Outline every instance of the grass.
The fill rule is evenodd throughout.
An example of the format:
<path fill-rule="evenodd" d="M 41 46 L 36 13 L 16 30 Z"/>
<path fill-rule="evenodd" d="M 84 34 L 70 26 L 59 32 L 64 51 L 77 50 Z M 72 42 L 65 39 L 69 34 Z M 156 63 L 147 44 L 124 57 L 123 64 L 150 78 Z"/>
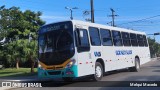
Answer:
<path fill-rule="evenodd" d="M 38 74 L 37 73 L 37 68 L 34 68 L 34 71 L 36 72 L 32 73 L 31 74 L 31 69 L 29 68 L 18 68 L 20 69 L 12 68 L 8 68 L 0 70 L 0 78 L 3 77 L 19 77 L 30 76 Z"/>

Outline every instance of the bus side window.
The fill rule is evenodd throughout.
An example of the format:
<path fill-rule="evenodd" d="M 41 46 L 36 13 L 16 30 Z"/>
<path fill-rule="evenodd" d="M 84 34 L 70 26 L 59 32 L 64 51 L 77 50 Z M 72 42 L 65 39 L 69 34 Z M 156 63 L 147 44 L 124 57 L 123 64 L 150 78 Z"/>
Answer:
<path fill-rule="evenodd" d="M 100 29 L 101 39 L 102 45 L 107 46 L 112 46 L 113 44 L 110 30 L 104 29 Z"/>
<path fill-rule="evenodd" d="M 122 39 L 120 31 L 112 31 L 112 35 L 114 44 L 116 46 L 122 46 Z"/>
<path fill-rule="evenodd" d="M 90 27 L 89 26 L 89 30 L 91 43 L 93 46 L 101 46 L 100 36 L 99 33 L 99 29 L 98 28 Z"/>
<path fill-rule="evenodd" d="M 138 46 L 137 38 L 136 34 L 132 33 L 130 33 L 131 45 L 134 46 Z"/>
<path fill-rule="evenodd" d="M 123 42 L 124 46 L 131 46 L 130 37 L 129 38 L 129 33 L 125 32 L 122 32 L 122 34 Z"/>
<path fill-rule="evenodd" d="M 141 34 L 137 34 L 138 45 L 140 46 L 144 46 L 143 36 Z"/>
<path fill-rule="evenodd" d="M 145 35 L 143 35 L 143 38 L 144 44 L 147 48 L 148 46 L 148 44 L 147 39 Z"/>
<path fill-rule="evenodd" d="M 75 32 L 76 41 L 77 51 L 80 52 L 89 51 L 90 50 L 90 46 L 88 38 L 88 34 L 86 29 L 77 29 Z"/>

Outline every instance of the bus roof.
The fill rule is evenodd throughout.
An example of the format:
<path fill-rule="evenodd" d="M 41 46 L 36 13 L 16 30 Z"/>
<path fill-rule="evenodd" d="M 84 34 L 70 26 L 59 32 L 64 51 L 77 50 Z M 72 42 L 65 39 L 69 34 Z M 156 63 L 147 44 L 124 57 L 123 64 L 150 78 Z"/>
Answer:
<path fill-rule="evenodd" d="M 134 30 L 128 29 L 117 27 L 109 26 L 95 23 L 88 22 L 77 20 L 72 20 L 73 24 L 83 26 L 81 27 L 86 26 L 95 27 L 100 28 L 112 30 L 115 30 L 125 32 L 135 33 L 140 34 L 147 34 L 144 32 Z"/>
<path fill-rule="evenodd" d="M 52 24 L 57 23 L 63 22 L 70 21 L 75 25 L 78 25 L 82 27 L 85 26 L 86 26 L 90 27 L 88 26 L 92 27 L 103 28 L 104 29 L 115 30 L 125 32 L 135 33 L 140 34 L 147 34 L 144 32 L 134 30 L 128 29 L 117 27 L 109 26 L 95 23 L 88 22 L 84 21 L 76 20 L 67 20 L 65 21 L 54 22 L 49 24 L 44 25 L 44 26 Z M 43 26 L 42 25 L 42 27 L 43 27 Z"/>

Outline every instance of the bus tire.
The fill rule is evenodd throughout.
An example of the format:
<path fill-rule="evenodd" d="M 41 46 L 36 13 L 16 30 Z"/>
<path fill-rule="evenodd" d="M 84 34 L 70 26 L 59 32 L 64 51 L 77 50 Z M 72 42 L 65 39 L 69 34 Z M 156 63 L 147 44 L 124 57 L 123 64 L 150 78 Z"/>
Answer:
<path fill-rule="evenodd" d="M 130 67 L 129 70 L 132 72 L 139 72 L 140 70 L 140 62 L 138 58 L 135 58 L 135 66 L 134 67 Z"/>
<path fill-rule="evenodd" d="M 62 79 L 66 82 L 72 82 L 73 80 L 73 78 L 71 77 L 63 77 Z"/>
<path fill-rule="evenodd" d="M 96 62 L 95 67 L 95 74 L 93 76 L 93 80 L 96 81 L 100 81 L 103 77 L 103 72 L 104 74 L 103 69 L 103 68 L 101 64 L 102 63 Z"/>

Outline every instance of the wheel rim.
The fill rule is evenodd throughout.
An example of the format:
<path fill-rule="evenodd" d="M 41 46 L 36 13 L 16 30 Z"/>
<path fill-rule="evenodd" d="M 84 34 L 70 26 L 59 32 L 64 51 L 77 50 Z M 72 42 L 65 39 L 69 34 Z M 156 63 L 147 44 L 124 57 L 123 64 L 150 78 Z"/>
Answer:
<path fill-rule="evenodd" d="M 101 77 L 102 73 L 102 70 L 100 66 L 98 66 L 97 65 L 95 74 L 97 77 Z"/>

